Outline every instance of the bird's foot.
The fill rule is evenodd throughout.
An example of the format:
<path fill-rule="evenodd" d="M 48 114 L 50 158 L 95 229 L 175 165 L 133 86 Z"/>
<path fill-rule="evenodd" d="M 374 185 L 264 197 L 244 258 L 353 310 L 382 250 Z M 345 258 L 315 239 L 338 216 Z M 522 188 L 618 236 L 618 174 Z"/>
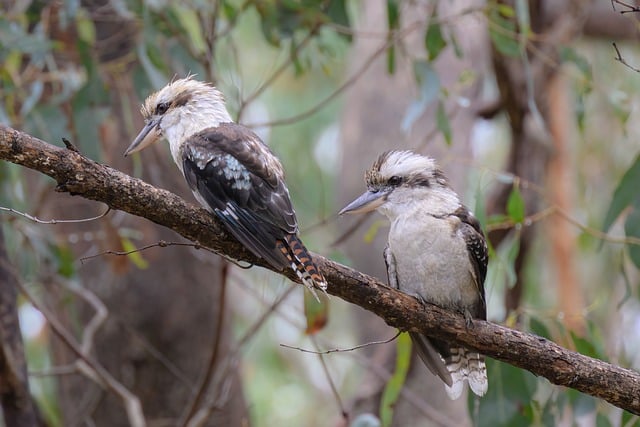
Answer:
<path fill-rule="evenodd" d="M 466 309 L 464 311 L 465 322 L 467 329 L 473 327 L 473 318 L 470 312 Z"/>

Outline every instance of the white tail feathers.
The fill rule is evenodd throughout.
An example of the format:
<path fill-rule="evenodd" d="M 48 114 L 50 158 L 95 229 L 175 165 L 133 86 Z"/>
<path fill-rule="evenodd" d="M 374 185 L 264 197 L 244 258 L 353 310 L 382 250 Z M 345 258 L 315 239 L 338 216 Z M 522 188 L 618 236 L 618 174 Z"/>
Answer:
<path fill-rule="evenodd" d="M 451 386 L 445 385 L 448 396 L 453 400 L 460 397 L 464 388 L 464 381 L 467 380 L 472 391 L 479 396 L 486 394 L 488 387 L 488 382 L 486 368 L 483 356 L 475 352 L 471 352 L 464 348 L 450 348 L 450 355 L 445 361 L 446 366 L 451 376 L 452 382 Z"/>

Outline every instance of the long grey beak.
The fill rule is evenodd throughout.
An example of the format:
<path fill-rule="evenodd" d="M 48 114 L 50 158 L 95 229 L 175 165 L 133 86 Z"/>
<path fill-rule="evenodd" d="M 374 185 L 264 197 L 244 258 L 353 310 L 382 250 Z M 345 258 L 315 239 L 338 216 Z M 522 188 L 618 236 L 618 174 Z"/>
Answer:
<path fill-rule="evenodd" d="M 382 191 L 372 192 L 374 191 L 367 191 L 350 203 L 339 212 L 339 215 L 348 214 L 366 213 L 374 210 L 384 203 L 388 192 Z"/>
<path fill-rule="evenodd" d="M 139 151 L 159 140 L 162 135 L 158 125 L 159 125 L 159 120 L 149 120 L 143 128 L 135 139 L 126 150 L 124 154 L 125 157 L 131 154 Z"/>

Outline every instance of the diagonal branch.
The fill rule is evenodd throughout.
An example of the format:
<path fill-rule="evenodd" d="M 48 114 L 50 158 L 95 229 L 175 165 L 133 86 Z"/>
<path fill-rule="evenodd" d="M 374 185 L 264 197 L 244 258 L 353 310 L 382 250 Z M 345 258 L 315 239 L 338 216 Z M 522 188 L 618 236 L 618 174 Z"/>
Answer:
<path fill-rule="evenodd" d="M 486 355 L 547 378 L 552 383 L 572 388 L 601 399 L 640 416 L 640 376 L 637 372 L 594 359 L 566 349 L 544 338 L 504 327 L 490 322 L 476 320 L 470 328 L 466 327 L 464 317 L 431 305 L 426 308 L 414 298 L 386 286 L 376 279 L 315 254 L 315 260 L 329 282 L 328 293 L 366 309 L 381 317 L 390 325 L 400 329 L 423 333 L 468 347 Z M 169 228 L 187 238 L 226 256 L 266 267 L 264 262 L 257 259 L 230 236 L 219 222 L 203 209 L 195 207 L 173 194 L 86 158 L 74 151 L 51 145 L 29 135 L 0 125 L 0 159 L 34 169 L 51 177 L 57 182 L 57 190 L 107 204 L 111 209 L 117 209 L 142 217 Z M 279 272 L 296 281 L 294 272 Z"/>

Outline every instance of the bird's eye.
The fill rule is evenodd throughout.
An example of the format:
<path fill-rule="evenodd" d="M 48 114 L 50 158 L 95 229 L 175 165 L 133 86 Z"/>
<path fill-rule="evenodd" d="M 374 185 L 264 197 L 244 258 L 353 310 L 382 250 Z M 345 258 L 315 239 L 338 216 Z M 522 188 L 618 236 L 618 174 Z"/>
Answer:
<path fill-rule="evenodd" d="M 159 115 L 163 115 L 168 110 L 169 106 L 169 104 L 167 103 L 159 103 L 156 108 L 156 113 Z"/>
<path fill-rule="evenodd" d="M 399 176 L 392 176 L 392 177 L 388 179 L 388 185 L 393 186 L 397 186 L 401 184 L 402 182 L 402 178 Z"/>

